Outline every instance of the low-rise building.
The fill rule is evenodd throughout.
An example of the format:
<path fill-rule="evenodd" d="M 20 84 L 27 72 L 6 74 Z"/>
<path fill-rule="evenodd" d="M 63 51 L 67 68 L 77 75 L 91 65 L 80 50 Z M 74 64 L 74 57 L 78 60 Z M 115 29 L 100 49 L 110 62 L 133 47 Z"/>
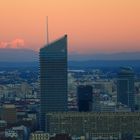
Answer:
<path fill-rule="evenodd" d="M 31 133 L 30 138 L 30 140 L 49 140 L 49 134 L 42 131 L 37 131 L 33 133 Z"/>

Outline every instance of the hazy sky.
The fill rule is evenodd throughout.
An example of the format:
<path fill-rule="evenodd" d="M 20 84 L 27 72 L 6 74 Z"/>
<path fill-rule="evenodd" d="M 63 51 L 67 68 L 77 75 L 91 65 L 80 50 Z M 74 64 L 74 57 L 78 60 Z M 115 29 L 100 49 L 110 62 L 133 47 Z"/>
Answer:
<path fill-rule="evenodd" d="M 69 40 L 69 50 L 72 52 L 99 52 L 130 51 L 140 51 L 140 0 L 1 0 L 0 5 L 0 47 L 26 47 L 34 49 L 38 49 L 44 45 L 45 41 L 45 30 L 46 32 L 45 24 L 46 16 L 50 17 L 49 18 L 49 31 L 50 41 L 54 40 L 60 37 L 64 34 L 68 34 Z"/>

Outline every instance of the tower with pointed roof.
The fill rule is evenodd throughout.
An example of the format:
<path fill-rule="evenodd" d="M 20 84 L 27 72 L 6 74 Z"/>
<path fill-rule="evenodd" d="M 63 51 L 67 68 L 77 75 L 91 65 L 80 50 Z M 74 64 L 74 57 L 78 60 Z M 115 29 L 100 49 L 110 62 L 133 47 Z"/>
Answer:
<path fill-rule="evenodd" d="M 46 113 L 51 112 L 62 112 L 67 111 L 67 35 L 66 35 L 61 38 L 53 42 L 46 45 L 42 48 L 40 50 L 40 89 L 41 109 L 41 130 L 45 130 L 45 126 L 46 122 L 45 121 Z"/>

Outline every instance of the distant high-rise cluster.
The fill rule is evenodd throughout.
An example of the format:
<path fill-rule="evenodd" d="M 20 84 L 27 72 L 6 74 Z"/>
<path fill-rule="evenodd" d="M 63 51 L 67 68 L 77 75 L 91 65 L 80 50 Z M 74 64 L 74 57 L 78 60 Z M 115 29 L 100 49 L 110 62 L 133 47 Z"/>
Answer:
<path fill-rule="evenodd" d="M 41 126 L 41 130 L 45 131 L 50 134 L 63 134 L 67 133 L 78 137 L 80 136 L 84 136 L 88 139 L 95 138 L 99 139 L 103 138 L 108 139 L 114 139 L 118 140 L 124 138 L 131 138 L 138 133 L 140 133 L 138 129 L 140 124 L 139 119 L 139 113 L 132 114 L 135 109 L 135 104 L 134 97 L 135 99 L 134 84 L 134 73 L 132 68 L 122 67 L 118 73 L 117 78 L 117 84 L 114 88 L 114 85 L 108 85 L 113 82 L 111 80 L 106 83 L 100 80 L 95 83 L 89 84 L 87 81 L 87 77 L 85 77 L 81 74 L 84 77 L 82 82 L 77 81 L 76 89 L 77 93 L 77 111 L 71 113 L 68 109 L 68 97 L 76 97 L 72 95 L 74 94 L 69 95 L 67 90 L 69 89 L 67 84 L 68 80 L 67 75 L 68 71 L 67 64 L 67 35 L 47 45 L 40 49 L 40 79 L 41 111 L 40 118 Z M 40 133 L 31 134 L 33 138 Z M 45 132 L 40 134 L 44 137 L 46 137 Z M 92 82 L 93 78 L 89 76 Z M 72 100 L 69 99 L 69 100 L 72 105 Z M 118 90 L 113 90 L 116 88 Z M 97 76 L 95 80 L 98 78 Z"/>

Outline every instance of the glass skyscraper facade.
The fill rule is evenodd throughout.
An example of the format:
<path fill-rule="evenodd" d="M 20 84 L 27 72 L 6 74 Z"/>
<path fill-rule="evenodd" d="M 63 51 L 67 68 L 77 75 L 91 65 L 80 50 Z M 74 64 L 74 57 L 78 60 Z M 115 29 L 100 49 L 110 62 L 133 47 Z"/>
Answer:
<path fill-rule="evenodd" d="M 41 116 L 40 120 L 41 124 L 41 130 L 47 130 L 47 128 L 45 128 L 46 123 L 45 120 L 46 113 L 51 112 L 62 112 L 67 111 L 67 35 L 66 35 L 61 38 L 47 45 L 40 49 L 40 81 L 41 107 Z"/>
<path fill-rule="evenodd" d="M 122 104 L 126 105 L 131 108 L 132 112 L 134 109 L 135 102 L 133 101 L 135 100 L 134 96 L 135 98 L 134 94 L 135 96 L 134 89 L 134 73 L 132 69 L 133 68 L 127 68 L 123 67 L 125 68 L 121 68 L 118 74 L 117 87 L 117 99 L 118 103 L 122 103 Z"/>

